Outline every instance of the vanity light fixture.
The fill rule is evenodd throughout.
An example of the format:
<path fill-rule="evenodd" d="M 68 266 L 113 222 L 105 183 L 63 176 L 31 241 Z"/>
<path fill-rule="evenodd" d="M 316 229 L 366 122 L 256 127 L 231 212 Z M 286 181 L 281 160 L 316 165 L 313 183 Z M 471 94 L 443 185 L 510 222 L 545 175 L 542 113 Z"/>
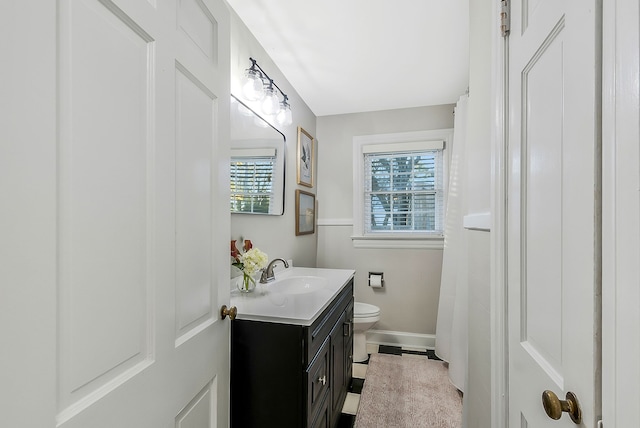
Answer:
<path fill-rule="evenodd" d="M 246 71 L 242 83 L 242 93 L 246 100 L 253 101 L 259 101 L 264 114 L 270 116 L 275 116 L 276 121 L 281 125 L 290 125 L 292 122 L 292 117 L 290 105 L 288 101 L 288 97 L 264 71 L 257 63 L 255 59 L 249 58 L 252 64 Z M 281 102 L 278 98 L 278 91 L 283 98 Z"/>

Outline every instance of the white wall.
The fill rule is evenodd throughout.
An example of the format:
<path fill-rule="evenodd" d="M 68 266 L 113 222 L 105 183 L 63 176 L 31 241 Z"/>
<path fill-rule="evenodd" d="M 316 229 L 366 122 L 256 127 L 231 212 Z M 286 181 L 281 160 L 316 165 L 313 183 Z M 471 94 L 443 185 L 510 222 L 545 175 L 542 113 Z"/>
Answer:
<path fill-rule="evenodd" d="M 493 9 L 489 0 L 470 1 L 470 86 L 468 110 L 466 154 L 467 166 L 467 211 L 465 215 L 490 212 L 491 164 L 491 143 L 490 136 L 492 120 L 491 109 L 491 31 L 497 31 L 492 25 L 491 13 Z M 491 417 L 490 304 L 490 232 L 467 230 L 467 234 L 469 305 L 468 319 L 469 323 L 468 332 L 469 336 L 468 349 L 469 355 L 467 387 L 464 399 L 464 419 L 466 428 L 483 428 L 491 426 Z"/>
<path fill-rule="evenodd" d="M 374 329 L 423 334 L 435 334 L 442 259 L 442 250 L 410 249 L 354 249 L 350 237 L 352 233 L 352 189 L 353 175 L 352 140 L 354 136 L 449 128 L 453 128 L 453 105 L 437 106 L 319 117 L 317 121 L 318 157 L 318 190 L 317 197 L 319 222 L 317 263 L 319 267 L 356 269 L 355 300 L 376 305 L 381 308 L 381 319 Z M 367 286 L 367 275 L 369 271 L 384 271 L 386 286 L 383 290 L 374 290 Z"/>
<path fill-rule="evenodd" d="M 295 237 L 295 189 L 304 187 L 296 186 L 296 170 L 295 166 L 296 152 L 297 126 L 301 126 L 314 136 L 316 131 L 316 117 L 299 96 L 249 30 L 231 9 L 231 93 L 240 96 L 239 85 L 244 72 L 251 64 L 249 57 L 254 58 L 265 71 L 289 97 L 293 116 L 293 124 L 286 127 L 275 125 L 285 136 L 287 148 L 285 194 L 285 210 L 283 216 L 231 214 L 231 239 L 249 239 L 272 259 L 277 257 L 293 259 L 294 265 L 312 267 L 316 266 L 316 252 L 317 234 Z M 304 190 L 315 193 L 315 189 L 304 188 Z"/>

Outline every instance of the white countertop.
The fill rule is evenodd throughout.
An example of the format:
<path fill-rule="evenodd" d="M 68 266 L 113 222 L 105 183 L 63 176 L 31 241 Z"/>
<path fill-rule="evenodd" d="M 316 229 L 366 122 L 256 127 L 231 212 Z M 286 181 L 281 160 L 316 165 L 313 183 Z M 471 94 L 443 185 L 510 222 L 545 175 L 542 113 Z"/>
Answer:
<path fill-rule="evenodd" d="M 272 283 L 262 284 L 258 283 L 256 289 L 251 293 L 243 293 L 236 289 L 231 291 L 231 305 L 237 308 L 237 319 L 263 321 L 292 324 L 308 326 L 312 324 L 316 319 L 329 305 L 332 301 L 343 289 L 355 274 L 355 270 L 293 267 L 288 269 L 281 270 L 275 272 L 276 280 Z M 318 277 L 326 279 L 320 288 L 308 293 L 290 293 L 277 291 L 279 282 L 289 278 L 290 280 L 295 277 L 301 278 L 306 277 Z"/>

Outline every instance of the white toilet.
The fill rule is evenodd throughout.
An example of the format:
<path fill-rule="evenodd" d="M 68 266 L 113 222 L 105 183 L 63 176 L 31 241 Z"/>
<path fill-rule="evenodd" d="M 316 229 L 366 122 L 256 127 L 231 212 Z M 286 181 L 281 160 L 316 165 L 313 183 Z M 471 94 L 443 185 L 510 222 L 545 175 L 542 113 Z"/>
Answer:
<path fill-rule="evenodd" d="M 380 308 L 374 305 L 360 302 L 354 302 L 354 322 L 353 362 L 362 362 L 367 360 L 368 356 L 366 345 L 366 331 L 370 329 L 380 318 Z"/>

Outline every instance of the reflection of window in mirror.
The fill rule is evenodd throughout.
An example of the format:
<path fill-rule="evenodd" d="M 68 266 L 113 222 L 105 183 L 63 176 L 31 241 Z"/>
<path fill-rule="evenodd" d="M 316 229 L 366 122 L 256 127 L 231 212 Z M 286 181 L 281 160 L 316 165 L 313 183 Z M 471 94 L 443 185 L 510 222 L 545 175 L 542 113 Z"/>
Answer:
<path fill-rule="evenodd" d="M 284 211 L 285 141 L 284 135 L 232 95 L 231 102 L 231 152 L 230 175 L 230 205 L 231 213 L 282 215 Z"/>
<path fill-rule="evenodd" d="M 231 166 L 230 170 L 231 194 L 231 213 L 249 213 L 266 214 L 280 212 L 282 195 L 275 192 L 278 188 L 278 155 L 276 147 L 258 148 L 247 148 L 243 149 L 234 147 L 231 151 Z"/>

